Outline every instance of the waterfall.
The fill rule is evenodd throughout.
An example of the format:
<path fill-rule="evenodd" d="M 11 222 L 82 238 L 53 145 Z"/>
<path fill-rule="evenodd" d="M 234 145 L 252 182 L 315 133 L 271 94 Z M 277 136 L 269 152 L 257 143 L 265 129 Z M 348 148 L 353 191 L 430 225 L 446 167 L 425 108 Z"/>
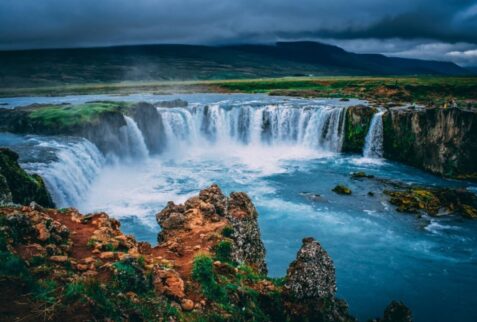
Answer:
<path fill-rule="evenodd" d="M 49 191 L 57 207 L 65 207 L 77 205 L 89 190 L 91 184 L 98 175 L 105 162 L 104 157 L 94 144 L 85 139 L 77 139 L 73 140 L 59 141 L 53 140 L 43 141 L 37 146 L 54 151 L 55 158 L 51 160 L 21 163 L 28 172 L 36 173 L 42 176 Z"/>
<path fill-rule="evenodd" d="M 157 108 L 164 125 L 165 138 L 156 138 L 162 140 L 172 149 L 179 144 L 202 144 L 206 142 L 213 144 L 220 143 L 225 144 L 234 143 L 259 145 L 264 144 L 296 144 L 315 149 L 320 149 L 340 153 L 344 131 L 345 107 L 317 106 L 311 106 L 300 108 L 285 104 L 253 106 L 247 104 L 230 107 L 214 104 L 212 105 L 198 106 L 183 108 Z"/>
<path fill-rule="evenodd" d="M 126 126 L 123 133 L 124 141 L 124 145 L 127 150 L 127 153 L 129 157 L 137 159 L 144 159 L 148 157 L 149 153 L 148 149 L 146 145 L 145 140 L 142 133 L 138 127 L 135 121 L 130 117 L 125 115 L 124 118 L 126 122 Z"/>
<path fill-rule="evenodd" d="M 363 151 L 363 156 L 369 158 L 381 158 L 383 155 L 383 122 L 382 117 L 385 111 L 379 111 L 373 115 L 369 129 L 365 139 L 365 145 Z"/>

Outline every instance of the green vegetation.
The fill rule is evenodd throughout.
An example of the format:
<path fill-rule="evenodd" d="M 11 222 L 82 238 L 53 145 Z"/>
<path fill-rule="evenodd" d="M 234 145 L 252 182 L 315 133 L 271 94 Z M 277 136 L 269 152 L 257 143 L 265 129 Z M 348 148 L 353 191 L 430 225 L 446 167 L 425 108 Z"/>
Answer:
<path fill-rule="evenodd" d="M 229 240 L 223 240 L 218 243 L 214 248 L 215 254 L 215 259 L 224 262 L 231 262 L 232 260 L 232 250 L 233 246 L 231 241 Z"/>
<path fill-rule="evenodd" d="M 79 105 L 62 105 L 42 106 L 31 111 L 28 116 L 33 123 L 40 123 L 42 127 L 65 128 L 69 128 L 88 123 L 92 123 L 98 120 L 100 115 L 103 113 L 108 112 L 124 111 L 130 104 L 123 102 L 93 102 Z"/>
<path fill-rule="evenodd" d="M 282 279 L 268 280 L 256 273 L 254 269 L 246 265 L 242 264 L 237 266 L 230 263 L 221 263 L 215 266 L 212 257 L 204 255 L 199 255 L 194 260 L 192 278 L 200 284 L 203 295 L 208 299 L 217 303 L 219 310 L 224 312 L 218 316 L 216 312 L 210 315 L 201 317 L 201 321 L 257 321 L 286 320 L 283 314 L 283 309 L 279 289 L 283 283 Z M 267 281 L 277 288 L 264 293 L 254 288 L 261 283 L 259 281 Z"/>
<path fill-rule="evenodd" d="M 469 107 L 477 107 L 477 77 L 378 77 L 346 76 L 324 77 L 293 77 L 233 80 L 177 81 L 149 82 L 106 83 L 96 84 L 82 84 L 62 86 L 29 88 L 8 88 L 0 89 L 0 97 L 43 95 L 96 94 L 105 93 L 127 94 L 141 92 L 164 94 L 172 93 L 219 92 L 266 93 L 273 95 L 288 95 L 302 97 L 330 97 L 367 99 L 378 102 L 407 102 L 443 106 L 453 99 L 462 106 Z M 70 115 L 76 113 L 74 111 L 60 112 Z M 96 110 L 110 107 L 96 106 Z M 52 116 L 44 111 L 44 116 Z"/>

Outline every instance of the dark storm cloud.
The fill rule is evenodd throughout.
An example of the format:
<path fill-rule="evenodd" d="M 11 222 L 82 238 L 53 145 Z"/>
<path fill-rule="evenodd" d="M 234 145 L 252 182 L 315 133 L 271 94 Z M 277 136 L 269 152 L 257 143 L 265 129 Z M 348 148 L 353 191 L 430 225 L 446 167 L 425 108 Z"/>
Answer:
<path fill-rule="evenodd" d="M 60 47 L 150 43 L 195 43 L 214 44 L 260 42 L 273 42 L 277 40 L 311 39 L 334 40 L 352 44 L 354 39 L 365 43 L 371 41 L 385 44 L 395 40 L 421 45 L 425 43 L 443 43 L 448 44 L 461 43 L 473 45 L 477 44 L 477 5 L 475 1 L 461 0 L 402 0 L 392 2 L 388 0 L 333 0 L 178 0 L 0 0 L 0 49 Z M 450 51 L 460 51 L 457 47 Z"/>

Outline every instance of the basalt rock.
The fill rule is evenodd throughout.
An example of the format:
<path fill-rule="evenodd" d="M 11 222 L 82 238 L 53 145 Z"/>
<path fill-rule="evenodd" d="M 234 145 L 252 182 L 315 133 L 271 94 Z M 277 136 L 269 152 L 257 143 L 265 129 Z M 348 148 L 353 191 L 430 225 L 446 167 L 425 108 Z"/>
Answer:
<path fill-rule="evenodd" d="M 33 201 L 46 207 L 54 207 L 54 204 L 42 178 L 40 176 L 33 174 L 31 175 L 27 173 L 19 166 L 18 162 L 19 156 L 14 151 L 4 148 L 0 148 L 0 203 L 7 203 L 12 202 L 24 205 L 29 204 Z"/>
<path fill-rule="evenodd" d="M 439 175 L 463 179 L 477 179 L 477 130 L 477 115 L 476 111 L 470 111 L 453 108 L 446 109 L 438 108 L 415 109 L 403 108 L 393 108 L 383 115 L 384 137 L 384 157 L 423 169 Z"/>
<path fill-rule="evenodd" d="M 331 258 L 318 242 L 311 238 L 304 238 L 302 246 L 297 254 L 296 260 L 290 264 L 285 278 L 284 291 L 285 305 L 291 320 L 296 321 L 356 321 L 349 315 L 346 302 L 340 300 L 335 297 L 336 291 L 336 281 L 334 264 Z"/>
<path fill-rule="evenodd" d="M 413 320 L 411 311 L 404 303 L 396 301 L 392 301 L 385 309 L 383 318 L 374 320 L 371 321 L 375 322 L 412 322 Z"/>
<path fill-rule="evenodd" d="M 343 144 L 342 149 L 343 152 L 350 152 L 361 153 L 363 149 L 365 141 L 366 136 L 368 132 L 371 122 L 372 117 L 377 110 L 374 108 L 364 105 L 357 105 L 349 107 L 346 111 L 345 127 Z"/>
<path fill-rule="evenodd" d="M 233 257 L 240 262 L 245 262 L 256 269 L 259 273 L 264 274 L 268 273 L 265 261 L 265 248 L 261 239 L 258 223 L 258 214 L 256 209 L 252 202 L 246 193 L 242 192 L 233 192 L 228 199 L 228 207 L 226 217 L 232 225 L 233 231 L 232 238 L 237 246 L 233 252 Z"/>
<path fill-rule="evenodd" d="M 351 195 L 352 193 L 351 189 L 341 184 L 337 184 L 332 190 L 334 192 L 341 195 Z"/>

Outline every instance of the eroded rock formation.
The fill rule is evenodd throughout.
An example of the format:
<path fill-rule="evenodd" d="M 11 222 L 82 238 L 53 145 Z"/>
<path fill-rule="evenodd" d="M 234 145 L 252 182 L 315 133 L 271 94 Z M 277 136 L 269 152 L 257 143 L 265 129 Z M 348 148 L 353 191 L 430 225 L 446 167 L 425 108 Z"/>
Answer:
<path fill-rule="evenodd" d="M 384 157 L 401 162 L 441 175 L 456 178 L 477 180 L 477 132 L 477 113 L 473 111 L 467 111 L 456 108 L 443 109 L 439 108 L 413 109 L 409 108 L 393 108 L 384 114 Z"/>

